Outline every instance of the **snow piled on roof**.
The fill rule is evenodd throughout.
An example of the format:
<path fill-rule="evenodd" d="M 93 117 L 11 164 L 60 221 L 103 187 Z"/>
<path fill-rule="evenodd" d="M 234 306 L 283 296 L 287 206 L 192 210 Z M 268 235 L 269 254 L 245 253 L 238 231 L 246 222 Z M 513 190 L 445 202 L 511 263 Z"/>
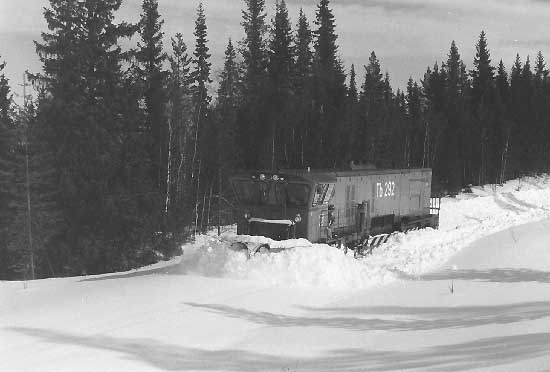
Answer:
<path fill-rule="evenodd" d="M 476 240 L 507 228 L 550 217 L 550 176 L 540 176 L 511 181 L 502 186 L 474 187 L 471 193 L 463 193 L 454 198 L 443 198 L 439 230 L 427 229 L 392 235 L 387 243 L 375 249 L 373 254 L 360 260 L 354 259 L 352 255 L 323 244 L 314 244 L 302 239 L 279 242 L 263 237 L 244 237 L 248 242 L 267 243 L 272 247 L 289 248 L 279 253 L 256 255 L 248 259 L 245 254 L 228 249 L 227 241 L 235 237 L 232 233 L 224 235 L 220 238 L 210 235 L 198 237 L 194 245 L 186 247 L 180 266 L 185 272 L 208 276 L 250 280 L 277 286 L 317 287 L 346 290 L 366 288 L 389 283 L 402 277 L 419 276 L 442 267 L 452 256 Z"/>

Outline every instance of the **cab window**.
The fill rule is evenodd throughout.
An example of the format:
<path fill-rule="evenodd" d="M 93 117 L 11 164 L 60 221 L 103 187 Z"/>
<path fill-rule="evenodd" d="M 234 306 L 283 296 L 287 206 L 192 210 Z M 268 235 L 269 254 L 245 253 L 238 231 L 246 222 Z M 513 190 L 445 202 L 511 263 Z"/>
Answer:
<path fill-rule="evenodd" d="M 326 205 L 332 197 L 334 193 L 334 184 L 317 184 L 315 188 L 315 193 L 313 201 L 313 206 L 322 205 Z"/>
<path fill-rule="evenodd" d="M 287 202 L 289 206 L 294 207 L 305 207 L 308 203 L 310 192 L 310 187 L 305 184 L 298 184 L 288 183 L 287 186 Z"/>

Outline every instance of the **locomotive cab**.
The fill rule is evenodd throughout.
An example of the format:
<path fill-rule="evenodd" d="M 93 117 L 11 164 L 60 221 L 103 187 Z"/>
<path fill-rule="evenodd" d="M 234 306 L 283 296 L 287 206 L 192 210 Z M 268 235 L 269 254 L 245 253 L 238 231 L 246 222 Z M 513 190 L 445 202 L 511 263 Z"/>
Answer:
<path fill-rule="evenodd" d="M 282 240 L 300 237 L 307 238 L 307 206 L 311 204 L 313 185 L 305 180 L 279 173 L 266 172 L 247 175 L 238 175 L 231 178 L 230 182 L 237 196 L 240 206 L 237 227 L 237 234 L 266 236 L 275 240 Z"/>

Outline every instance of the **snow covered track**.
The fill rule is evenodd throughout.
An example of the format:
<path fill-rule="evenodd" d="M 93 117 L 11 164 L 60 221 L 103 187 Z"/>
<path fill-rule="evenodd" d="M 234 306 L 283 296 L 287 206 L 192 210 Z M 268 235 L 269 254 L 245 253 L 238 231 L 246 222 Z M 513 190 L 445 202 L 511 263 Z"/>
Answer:
<path fill-rule="evenodd" d="M 374 249 L 371 255 L 360 261 L 354 260 L 351 252 L 346 255 L 341 251 L 322 244 L 312 244 L 304 240 L 294 240 L 279 242 L 260 237 L 244 237 L 255 244 L 266 243 L 275 248 L 292 248 L 277 254 L 267 255 L 257 255 L 248 260 L 241 254 L 229 251 L 213 237 L 201 237 L 194 246 L 187 249 L 184 259 L 186 270 L 212 276 L 252 280 L 272 285 L 331 288 L 344 290 L 365 288 L 390 282 L 403 275 L 411 276 L 424 274 L 441 266 L 453 255 L 476 240 L 507 228 L 550 217 L 550 176 L 511 181 L 502 187 L 474 188 L 472 194 L 463 194 L 455 198 L 446 198 L 442 201 L 439 230 L 427 229 L 392 235 L 386 243 Z M 231 239 L 232 235 L 226 235 L 224 239 Z"/>

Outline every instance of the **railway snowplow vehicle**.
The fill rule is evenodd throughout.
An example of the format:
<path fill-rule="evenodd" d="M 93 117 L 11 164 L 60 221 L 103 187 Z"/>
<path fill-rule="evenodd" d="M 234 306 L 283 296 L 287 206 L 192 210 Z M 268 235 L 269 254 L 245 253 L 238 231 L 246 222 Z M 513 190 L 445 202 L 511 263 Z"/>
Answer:
<path fill-rule="evenodd" d="M 357 255 L 363 255 L 387 240 L 390 233 L 428 227 L 438 228 L 440 199 L 431 197 L 432 170 L 428 168 L 404 169 L 294 170 L 255 172 L 242 172 L 229 178 L 239 204 L 237 230 L 237 235 L 256 235 L 278 240 L 304 238 L 313 243 L 324 243 L 344 248 L 354 249 Z M 253 248 L 244 243 L 237 243 L 237 249 L 247 249 L 249 254 L 273 250 L 266 243 Z"/>

